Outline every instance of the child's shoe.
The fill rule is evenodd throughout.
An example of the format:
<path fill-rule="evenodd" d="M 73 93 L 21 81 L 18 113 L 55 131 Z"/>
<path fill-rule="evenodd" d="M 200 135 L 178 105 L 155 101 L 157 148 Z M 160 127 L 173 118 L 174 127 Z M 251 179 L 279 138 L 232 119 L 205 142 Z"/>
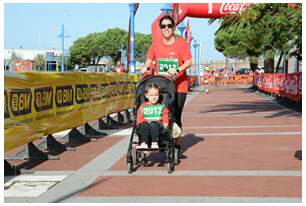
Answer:
<path fill-rule="evenodd" d="M 147 149 L 148 147 L 148 145 L 144 142 L 143 141 L 140 145 L 136 146 L 136 149 Z"/>
<path fill-rule="evenodd" d="M 157 142 L 152 142 L 151 147 L 153 149 L 158 149 L 159 147 Z"/>

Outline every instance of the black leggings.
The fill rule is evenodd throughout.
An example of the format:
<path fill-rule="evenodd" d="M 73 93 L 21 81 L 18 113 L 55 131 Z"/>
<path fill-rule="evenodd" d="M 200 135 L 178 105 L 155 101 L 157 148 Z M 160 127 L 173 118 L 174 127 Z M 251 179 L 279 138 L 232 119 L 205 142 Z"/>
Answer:
<path fill-rule="evenodd" d="M 183 109 L 186 99 L 187 93 L 175 93 L 174 108 L 174 122 L 176 122 L 179 126 L 180 127 L 182 128 L 182 124 L 181 119 Z"/>
<path fill-rule="evenodd" d="M 163 127 L 161 123 L 156 121 L 151 121 L 153 122 L 144 122 L 138 125 L 138 131 L 140 134 L 140 136 L 141 140 L 147 144 L 149 143 L 149 138 L 151 137 L 152 142 L 157 142 L 161 131 L 163 130 Z"/>

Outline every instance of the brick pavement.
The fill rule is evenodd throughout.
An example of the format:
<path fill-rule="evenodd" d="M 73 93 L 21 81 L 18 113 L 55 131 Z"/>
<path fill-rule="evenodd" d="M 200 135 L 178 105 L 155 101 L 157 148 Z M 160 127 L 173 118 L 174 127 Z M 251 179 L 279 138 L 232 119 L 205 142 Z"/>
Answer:
<path fill-rule="evenodd" d="M 97 158 L 89 156 L 83 157 L 89 162 L 85 165 L 79 161 L 74 162 L 73 157 L 66 156 L 59 162 L 72 160 L 66 167 L 70 170 L 74 170 L 74 173 L 36 199 L 14 198 L 5 198 L 5 202 L 21 202 L 25 201 L 36 202 L 301 202 L 302 190 L 301 160 L 296 157 L 302 149 L 301 135 L 302 136 L 301 114 L 287 109 L 273 102 L 269 98 L 261 96 L 248 90 L 248 86 L 232 85 L 227 87 L 212 87 L 209 94 L 199 92 L 188 95 L 189 101 L 186 105 L 183 114 L 183 132 L 182 145 L 185 157 L 175 169 L 175 173 L 168 175 L 163 154 L 154 153 L 149 156 L 147 165 L 140 167 L 131 175 L 127 174 L 126 161 L 126 152 L 129 135 L 128 133 L 123 137 L 106 138 L 104 146 L 99 143 L 88 143 L 92 146 L 84 146 L 89 148 Z M 37 170 L 60 170 L 52 162 L 37 166 Z M 61 189 L 77 180 L 81 181 L 74 184 L 68 192 Z M 85 154 L 85 150 L 80 148 L 79 152 L 74 150 L 75 155 Z"/>

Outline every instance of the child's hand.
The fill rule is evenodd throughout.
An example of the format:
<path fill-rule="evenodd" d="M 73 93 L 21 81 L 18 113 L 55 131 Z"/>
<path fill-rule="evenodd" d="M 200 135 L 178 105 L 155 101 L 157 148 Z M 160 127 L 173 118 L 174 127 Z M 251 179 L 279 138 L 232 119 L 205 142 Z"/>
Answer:
<path fill-rule="evenodd" d="M 164 128 L 167 128 L 168 126 L 169 125 L 165 123 L 164 125 L 163 123 Z"/>

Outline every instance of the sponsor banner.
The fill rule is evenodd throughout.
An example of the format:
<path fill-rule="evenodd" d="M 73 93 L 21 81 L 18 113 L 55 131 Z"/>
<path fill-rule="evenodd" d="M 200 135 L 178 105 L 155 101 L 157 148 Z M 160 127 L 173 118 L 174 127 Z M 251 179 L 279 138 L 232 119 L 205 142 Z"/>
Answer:
<path fill-rule="evenodd" d="M 300 72 L 296 73 L 284 74 L 282 74 L 260 73 L 256 72 L 255 75 L 255 83 L 258 88 L 258 89 L 281 96 L 286 97 L 292 100 L 296 101 L 300 101 L 302 98 L 302 73 Z"/>
<path fill-rule="evenodd" d="M 134 107 L 134 97 L 136 85 L 138 81 L 137 75 L 133 75 L 125 74 L 117 75 L 101 73 L 82 73 L 76 72 L 66 73 L 62 73 L 24 72 L 26 73 L 5 73 L 4 104 L 4 114 L 5 152 L 27 143 L 34 141 L 46 135 L 58 132 L 82 125 L 90 121 L 95 120 L 104 116 Z"/>
<path fill-rule="evenodd" d="M 228 80 L 224 80 L 224 77 L 223 75 L 218 76 L 220 77 L 219 84 L 224 84 L 224 81 L 225 81 L 229 84 L 252 84 L 253 82 L 253 76 L 252 74 L 248 75 L 239 75 L 236 74 L 228 76 Z M 208 80 L 209 84 L 213 85 L 214 83 L 215 85 L 215 77 L 210 75 L 209 78 L 205 78 L 203 74 L 200 78 L 200 82 L 202 86 L 203 84 L 204 86 L 205 80 Z M 198 76 L 188 76 L 188 80 L 189 84 L 194 85 L 198 80 Z"/>

